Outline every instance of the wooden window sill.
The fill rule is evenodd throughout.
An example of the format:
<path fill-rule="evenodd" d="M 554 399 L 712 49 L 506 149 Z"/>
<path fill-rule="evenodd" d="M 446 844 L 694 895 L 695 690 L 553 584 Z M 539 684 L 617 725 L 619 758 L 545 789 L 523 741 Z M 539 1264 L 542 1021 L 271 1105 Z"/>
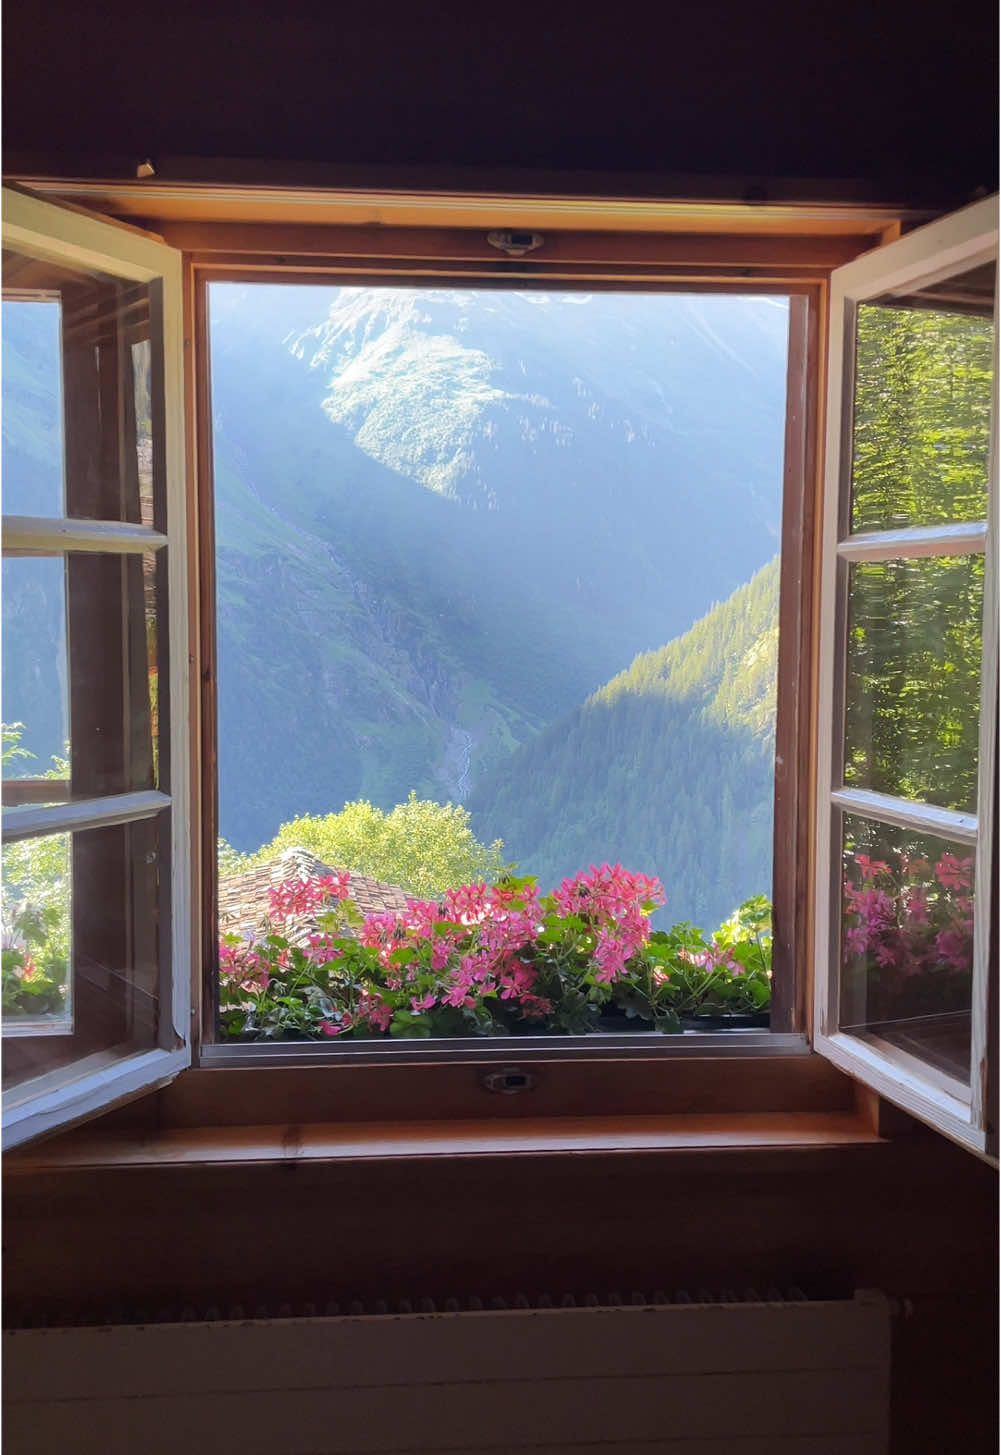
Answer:
<path fill-rule="evenodd" d="M 403 1121 L 174 1128 L 149 1133 L 82 1130 L 6 1157 L 8 1175 L 60 1169 L 223 1166 L 234 1164 L 309 1164 L 583 1155 L 720 1154 L 758 1150 L 823 1149 L 879 1144 L 884 1141 L 859 1111 L 702 1114 L 619 1117 L 562 1117 L 503 1120 Z"/>

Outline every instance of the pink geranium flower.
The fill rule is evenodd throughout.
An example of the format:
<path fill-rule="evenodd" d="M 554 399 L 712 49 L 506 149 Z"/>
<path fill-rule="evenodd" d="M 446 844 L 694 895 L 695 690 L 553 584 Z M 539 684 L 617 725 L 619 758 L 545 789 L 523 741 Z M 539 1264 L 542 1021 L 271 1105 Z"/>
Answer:
<path fill-rule="evenodd" d="M 310 915 L 329 904 L 332 900 L 346 898 L 351 877 L 345 872 L 309 879 L 289 879 L 268 891 L 272 918 L 280 923 L 295 915 Z"/>
<path fill-rule="evenodd" d="M 965 889 L 970 887 L 972 866 L 973 862 L 972 858 L 960 860 L 951 853 L 945 852 L 941 857 L 935 868 L 936 875 L 943 887 L 947 889 Z"/>

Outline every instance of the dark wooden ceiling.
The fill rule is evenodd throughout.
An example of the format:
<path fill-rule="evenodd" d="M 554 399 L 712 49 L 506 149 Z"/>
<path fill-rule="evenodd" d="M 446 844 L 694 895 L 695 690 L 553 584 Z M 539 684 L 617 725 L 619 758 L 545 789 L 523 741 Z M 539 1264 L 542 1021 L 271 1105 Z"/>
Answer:
<path fill-rule="evenodd" d="M 575 172 L 723 175 L 743 179 L 752 197 L 776 178 L 848 179 L 901 201 L 960 204 L 978 188 L 994 190 L 997 159 L 997 8 L 995 0 L 968 0 L 950 9 L 947 23 L 928 24 L 914 0 L 760 0 L 755 6 L 730 0 L 641 0 L 618 8 L 550 0 L 540 4 L 433 4 L 256 3 L 252 0 L 101 0 L 35 0 L 4 7 L 4 123 L 8 165 L 29 154 L 52 172 L 86 174 L 98 158 L 214 157 L 368 166 L 554 169 Z"/>

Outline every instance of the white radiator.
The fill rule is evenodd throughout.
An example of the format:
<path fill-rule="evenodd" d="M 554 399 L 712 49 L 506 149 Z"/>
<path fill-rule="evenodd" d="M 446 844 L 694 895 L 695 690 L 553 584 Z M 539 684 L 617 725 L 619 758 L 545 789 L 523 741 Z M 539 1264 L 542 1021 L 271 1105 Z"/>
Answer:
<path fill-rule="evenodd" d="M 665 1455 L 883 1455 L 888 1447 L 890 1305 L 882 1294 L 865 1292 L 849 1300 L 519 1309 L 12 1330 L 4 1334 L 4 1455 L 317 1455 L 506 1452 Z"/>

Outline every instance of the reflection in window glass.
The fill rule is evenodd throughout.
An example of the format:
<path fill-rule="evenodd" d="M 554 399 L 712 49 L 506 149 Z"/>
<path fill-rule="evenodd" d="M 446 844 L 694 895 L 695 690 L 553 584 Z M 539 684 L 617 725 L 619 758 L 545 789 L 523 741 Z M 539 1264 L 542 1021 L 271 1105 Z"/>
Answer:
<path fill-rule="evenodd" d="M 855 532 L 985 519 L 992 383 L 994 263 L 907 299 L 863 304 L 858 307 L 851 526 Z"/>
<path fill-rule="evenodd" d="M 133 377 L 135 418 L 135 434 L 141 523 L 147 526 L 161 528 L 161 523 L 154 520 L 152 396 L 152 351 L 150 338 L 146 337 L 132 344 Z"/>
<path fill-rule="evenodd" d="M 972 812 L 976 806 L 982 635 L 984 558 L 978 554 L 959 557 L 931 557 L 856 564 L 850 568 L 844 778 L 847 785 Z"/>
<path fill-rule="evenodd" d="M 166 889 L 165 865 L 161 865 L 161 821 L 157 818 L 120 825 L 7 843 L 3 847 L 3 1084 L 9 1087 L 99 1052 L 123 1054 L 157 1045 L 161 918 Z M 31 1014 L 37 1001 L 43 1006 L 45 1021 Z"/>
<path fill-rule="evenodd" d="M 969 1079 L 970 1019 L 973 948 L 974 853 L 970 845 L 845 814 L 843 836 L 840 1027 L 854 1032 L 871 1031 L 965 1081 Z"/>
<path fill-rule="evenodd" d="M 158 775 L 158 728 L 162 674 L 159 669 L 157 626 L 157 592 L 166 562 L 152 552 L 116 557 L 95 553 L 72 553 L 67 557 L 71 624 L 71 678 L 72 782 L 75 797 L 160 787 Z M 116 635 L 108 638 L 111 625 Z"/>
<path fill-rule="evenodd" d="M 30 1035 L 71 1030 L 71 983 L 70 979 L 71 903 L 70 835 L 63 834 L 4 844 L 2 851 L 2 1018 L 4 1034 Z"/>

